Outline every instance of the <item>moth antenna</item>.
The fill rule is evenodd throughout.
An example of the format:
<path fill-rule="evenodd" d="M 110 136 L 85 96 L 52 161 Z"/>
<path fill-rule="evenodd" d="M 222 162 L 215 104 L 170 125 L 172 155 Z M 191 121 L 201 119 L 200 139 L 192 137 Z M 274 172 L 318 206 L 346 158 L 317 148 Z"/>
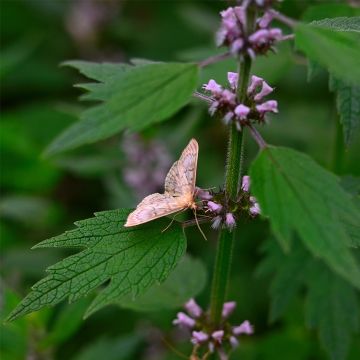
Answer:
<path fill-rule="evenodd" d="M 201 228 L 197 218 L 196 207 L 194 210 L 195 220 L 198 228 L 203 237 L 206 241 L 208 240 Z"/>
<path fill-rule="evenodd" d="M 188 359 L 188 356 L 187 356 L 183 353 L 178 350 L 168 341 L 163 337 L 161 338 L 165 345 L 175 354 L 180 357 L 184 359 Z"/>

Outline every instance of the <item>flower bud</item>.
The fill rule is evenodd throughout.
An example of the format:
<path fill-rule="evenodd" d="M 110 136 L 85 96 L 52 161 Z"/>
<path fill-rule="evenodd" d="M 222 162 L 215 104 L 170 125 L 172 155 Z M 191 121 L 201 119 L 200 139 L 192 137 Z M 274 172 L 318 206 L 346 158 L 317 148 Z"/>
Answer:
<path fill-rule="evenodd" d="M 222 318 L 225 319 L 229 317 L 232 314 L 236 307 L 236 302 L 234 301 L 230 301 L 232 302 L 225 302 L 223 305 L 222 314 Z"/>
<path fill-rule="evenodd" d="M 192 337 L 191 342 L 194 344 L 200 344 L 206 342 L 209 338 L 208 334 L 202 331 L 193 331 L 192 333 Z"/>
<path fill-rule="evenodd" d="M 178 312 L 180 313 L 177 313 L 177 317 L 173 322 L 174 325 L 178 325 L 182 327 L 188 328 L 190 329 L 194 327 L 196 322 L 195 321 L 195 320 L 190 317 L 186 314 L 182 312 Z"/>
<path fill-rule="evenodd" d="M 190 315 L 196 318 L 200 317 L 202 313 L 202 311 L 201 307 L 197 304 L 193 298 L 192 298 L 185 304 L 185 308 Z"/>
<path fill-rule="evenodd" d="M 242 323 L 242 324 L 238 326 L 233 328 L 233 334 L 237 336 L 242 335 L 240 334 L 245 334 L 249 335 L 253 334 L 253 328 L 249 321 L 247 320 Z"/>

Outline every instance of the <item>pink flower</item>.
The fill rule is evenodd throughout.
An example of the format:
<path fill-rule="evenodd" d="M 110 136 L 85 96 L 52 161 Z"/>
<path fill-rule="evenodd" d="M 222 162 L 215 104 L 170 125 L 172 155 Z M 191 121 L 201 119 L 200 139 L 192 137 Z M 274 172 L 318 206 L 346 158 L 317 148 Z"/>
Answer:
<path fill-rule="evenodd" d="M 214 331 L 211 336 L 212 336 L 213 339 L 219 343 L 221 343 L 224 336 L 224 331 L 222 330 L 216 330 L 218 331 Z"/>
<path fill-rule="evenodd" d="M 241 189 L 246 192 L 249 192 L 250 186 L 250 177 L 248 176 L 243 176 L 242 180 L 242 184 Z"/>
<path fill-rule="evenodd" d="M 218 84 L 217 84 L 215 80 L 211 79 L 212 80 L 209 80 L 208 84 L 204 84 L 203 87 L 204 90 L 209 91 L 213 94 L 215 95 L 219 95 L 222 91 L 222 87 Z"/>
<path fill-rule="evenodd" d="M 221 99 L 222 97 L 223 102 L 230 104 L 235 104 L 236 96 L 234 93 L 226 89 L 224 90 L 223 90 L 221 94 Z"/>
<path fill-rule="evenodd" d="M 261 209 L 259 204 L 254 196 L 250 196 L 250 201 L 252 204 L 252 205 L 249 210 L 249 211 L 252 216 L 256 216 L 260 214 L 261 213 Z"/>
<path fill-rule="evenodd" d="M 227 78 L 229 83 L 231 87 L 231 88 L 236 89 L 238 81 L 238 73 L 232 72 L 228 72 L 227 74 Z"/>
<path fill-rule="evenodd" d="M 230 111 L 224 116 L 223 120 L 226 125 L 228 125 L 234 116 L 234 113 L 231 111 Z"/>
<path fill-rule="evenodd" d="M 232 213 L 227 213 L 225 217 L 225 222 L 227 227 L 231 230 L 236 226 L 236 222 L 234 217 Z"/>
<path fill-rule="evenodd" d="M 213 196 L 207 191 L 202 189 L 198 187 L 196 187 L 196 196 L 200 198 L 202 200 L 208 200 L 212 199 Z"/>
<path fill-rule="evenodd" d="M 238 326 L 233 328 L 233 334 L 237 336 L 242 335 L 240 334 L 245 334 L 249 335 L 253 334 L 253 328 L 249 321 L 247 320 L 242 323 L 242 324 Z"/>
<path fill-rule="evenodd" d="M 242 104 L 241 104 L 237 106 L 234 111 L 237 116 L 240 120 L 245 120 L 250 111 L 250 108 Z"/>
<path fill-rule="evenodd" d="M 234 301 L 230 301 L 232 302 L 225 302 L 223 305 L 222 314 L 222 318 L 225 319 L 229 317 L 232 314 L 236 307 L 236 302 Z"/>
<path fill-rule="evenodd" d="M 251 77 L 251 81 L 250 85 L 247 90 L 248 94 L 252 94 L 259 86 L 261 86 L 264 80 L 261 78 L 254 75 Z"/>
<path fill-rule="evenodd" d="M 261 29 L 249 36 L 249 40 L 252 44 L 259 45 L 266 43 L 269 39 L 269 34 L 270 36 L 269 30 L 265 29 Z"/>
<path fill-rule="evenodd" d="M 222 205 L 211 201 L 208 201 L 207 204 L 208 208 L 212 211 L 218 213 L 222 210 Z"/>
<path fill-rule="evenodd" d="M 231 336 L 229 340 L 230 342 L 231 347 L 234 348 L 238 347 L 239 343 L 239 342 L 235 336 Z"/>
<path fill-rule="evenodd" d="M 278 113 L 278 109 L 277 107 L 278 105 L 276 100 L 270 100 L 268 101 L 263 103 L 259 105 L 256 105 L 256 109 L 262 114 L 266 112 L 269 112 Z"/>
<path fill-rule="evenodd" d="M 222 222 L 222 217 L 220 216 L 216 216 L 216 217 L 212 219 L 212 223 L 211 227 L 216 230 L 217 229 L 219 228 Z"/>
<path fill-rule="evenodd" d="M 248 54 L 252 60 L 255 60 L 256 56 L 255 52 L 252 48 L 248 48 L 247 51 Z"/>
<path fill-rule="evenodd" d="M 262 17 L 258 20 L 259 27 L 262 28 L 267 28 L 272 20 L 273 20 L 274 16 L 274 12 L 272 11 L 273 12 L 266 11 Z"/>
<path fill-rule="evenodd" d="M 201 307 L 197 304 L 193 298 L 192 298 L 185 304 L 185 308 L 190 315 L 196 318 L 200 317 L 202 313 L 202 311 Z"/>
<path fill-rule="evenodd" d="M 212 117 L 218 109 L 219 105 L 220 105 L 218 101 L 213 101 L 210 107 L 209 108 L 209 112 Z"/>
<path fill-rule="evenodd" d="M 182 312 L 178 312 L 180 313 L 177 313 L 177 317 L 173 322 L 174 325 L 178 325 L 182 327 L 189 328 L 193 328 L 195 325 L 195 320 L 190 317 L 186 314 Z"/>
<path fill-rule="evenodd" d="M 255 101 L 259 101 L 264 97 L 271 93 L 273 90 L 273 88 L 268 85 L 264 80 L 263 82 L 261 91 L 257 94 L 255 95 L 254 99 Z"/>
<path fill-rule="evenodd" d="M 191 342 L 194 344 L 198 344 L 206 342 L 209 338 L 208 334 L 202 331 L 193 331 L 192 333 L 192 337 Z"/>
<path fill-rule="evenodd" d="M 230 49 L 231 54 L 235 55 L 239 53 L 239 51 L 243 48 L 244 42 L 244 40 L 240 38 L 238 39 L 237 39 L 231 44 Z"/>
<path fill-rule="evenodd" d="M 283 36 L 282 34 L 282 30 L 278 28 L 273 28 L 269 30 L 269 38 L 270 36 L 271 40 L 275 40 L 277 41 L 281 40 Z"/>

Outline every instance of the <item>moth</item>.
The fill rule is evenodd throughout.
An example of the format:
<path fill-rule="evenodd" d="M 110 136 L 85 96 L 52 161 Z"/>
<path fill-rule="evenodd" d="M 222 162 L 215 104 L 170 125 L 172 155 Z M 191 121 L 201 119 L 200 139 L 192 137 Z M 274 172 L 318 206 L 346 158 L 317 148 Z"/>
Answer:
<path fill-rule="evenodd" d="M 196 211 L 197 206 L 195 201 L 196 197 L 196 186 L 195 188 L 197 166 L 199 147 L 196 139 L 191 139 L 189 143 L 183 151 L 178 161 L 173 164 L 168 173 L 165 180 L 165 185 L 164 194 L 156 193 L 150 195 L 146 197 L 141 201 L 133 212 L 129 214 L 124 227 L 130 227 L 142 224 L 158 218 L 182 211 L 188 209 L 192 209 Z"/>

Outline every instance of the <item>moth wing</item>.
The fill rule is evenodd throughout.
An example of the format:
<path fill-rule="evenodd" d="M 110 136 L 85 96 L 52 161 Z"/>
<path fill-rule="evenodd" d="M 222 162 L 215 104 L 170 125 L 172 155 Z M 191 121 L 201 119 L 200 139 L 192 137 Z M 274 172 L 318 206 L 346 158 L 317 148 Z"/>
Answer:
<path fill-rule="evenodd" d="M 124 226 L 129 227 L 139 225 L 170 214 L 183 210 L 186 206 L 178 199 L 167 194 L 162 194 L 156 193 L 146 197 L 143 200 L 132 213 L 129 214 L 126 222 Z"/>
<path fill-rule="evenodd" d="M 192 139 L 187 146 L 183 151 L 181 156 L 179 160 L 175 162 L 169 171 L 165 180 L 165 193 L 169 194 L 173 196 L 181 196 L 189 193 L 193 193 L 195 188 L 198 153 L 199 150 L 197 141 L 194 139 Z"/>
<path fill-rule="evenodd" d="M 199 151 L 199 147 L 197 141 L 194 139 L 192 139 L 184 150 L 179 160 L 179 162 L 184 170 L 189 186 L 191 186 L 192 190 L 195 188 L 197 169 L 198 155 Z"/>

